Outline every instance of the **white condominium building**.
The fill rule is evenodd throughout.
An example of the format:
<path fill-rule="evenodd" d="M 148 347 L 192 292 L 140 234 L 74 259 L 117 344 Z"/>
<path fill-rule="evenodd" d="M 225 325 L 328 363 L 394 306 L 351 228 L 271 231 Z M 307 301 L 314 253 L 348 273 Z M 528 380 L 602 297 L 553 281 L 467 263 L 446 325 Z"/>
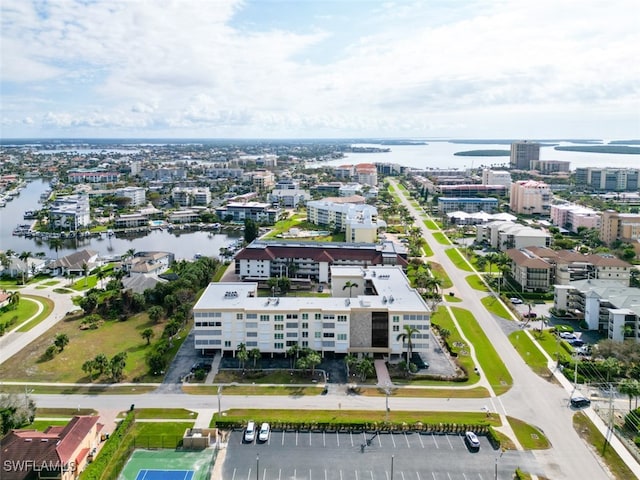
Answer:
<path fill-rule="evenodd" d="M 263 353 L 283 354 L 292 346 L 308 347 L 321 353 L 403 355 L 408 345 L 397 338 L 409 325 L 419 332 L 412 335 L 413 351 L 426 358 L 429 340 L 430 310 L 418 292 L 410 286 L 407 278 L 399 267 L 332 267 L 332 297 L 258 297 L 257 283 L 211 283 L 193 308 L 194 320 L 195 348 L 203 352 L 235 352 L 240 343 L 244 343 L 248 349 L 257 348 Z"/>

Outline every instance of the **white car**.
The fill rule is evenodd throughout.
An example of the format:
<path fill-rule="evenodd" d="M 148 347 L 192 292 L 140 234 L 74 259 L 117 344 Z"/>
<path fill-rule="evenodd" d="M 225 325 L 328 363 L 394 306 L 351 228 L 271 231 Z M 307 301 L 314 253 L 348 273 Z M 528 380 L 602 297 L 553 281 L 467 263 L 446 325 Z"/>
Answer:
<path fill-rule="evenodd" d="M 477 436 L 474 432 L 470 431 L 466 431 L 468 432 L 465 432 L 465 439 L 469 447 L 474 449 L 478 449 L 480 448 L 480 444 L 479 440 Z"/>
<path fill-rule="evenodd" d="M 562 339 L 571 340 L 577 339 L 576 335 L 574 333 L 568 332 L 560 332 L 560 334 L 559 334 Z"/>
<path fill-rule="evenodd" d="M 262 442 L 266 442 L 269 440 L 270 432 L 270 427 L 269 423 L 264 422 L 266 423 L 262 423 L 258 436 L 258 441 Z"/>
<path fill-rule="evenodd" d="M 251 443 L 255 440 L 256 434 L 256 426 L 254 421 L 249 421 L 245 430 L 244 437 L 244 442 L 247 443 Z"/>
<path fill-rule="evenodd" d="M 517 298 L 514 297 L 509 299 L 512 304 L 521 304 L 524 302 L 521 299 Z"/>

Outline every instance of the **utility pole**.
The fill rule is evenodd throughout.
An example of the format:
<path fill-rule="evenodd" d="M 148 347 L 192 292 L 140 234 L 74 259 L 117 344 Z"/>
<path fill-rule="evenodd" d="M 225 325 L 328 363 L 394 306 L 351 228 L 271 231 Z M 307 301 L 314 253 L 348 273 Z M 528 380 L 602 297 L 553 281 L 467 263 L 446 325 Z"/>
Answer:
<path fill-rule="evenodd" d="M 392 455 L 391 460 L 391 467 L 390 476 L 390 480 L 393 480 L 394 474 L 394 455 Z"/>

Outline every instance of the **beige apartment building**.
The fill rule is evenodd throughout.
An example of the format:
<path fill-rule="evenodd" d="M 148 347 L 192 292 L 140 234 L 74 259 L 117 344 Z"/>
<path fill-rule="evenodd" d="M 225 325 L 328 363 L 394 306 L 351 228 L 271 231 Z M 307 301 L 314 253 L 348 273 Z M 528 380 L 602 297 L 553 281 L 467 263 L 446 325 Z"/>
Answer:
<path fill-rule="evenodd" d="M 632 214 L 620 213 L 612 210 L 608 210 L 602 213 L 600 232 L 600 240 L 607 245 L 610 245 L 617 240 L 630 241 L 636 241 L 640 239 L 640 214 Z"/>
<path fill-rule="evenodd" d="M 552 196 L 549 186 L 543 182 L 531 180 L 523 180 L 512 183 L 510 194 L 510 209 L 517 214 L 537 214 L 548 215 L 550 211 L 550 204 Z"/>

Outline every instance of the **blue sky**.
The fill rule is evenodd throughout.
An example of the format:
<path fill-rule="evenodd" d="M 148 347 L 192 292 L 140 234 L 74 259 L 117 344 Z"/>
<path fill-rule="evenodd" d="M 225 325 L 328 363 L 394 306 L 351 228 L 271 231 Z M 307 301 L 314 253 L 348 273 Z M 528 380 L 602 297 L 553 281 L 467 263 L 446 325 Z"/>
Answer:
<path fill-rule="evenodd" d="M 535 0 L 370 1 L 366 0 L 2 0 L 0 7 L 1 36 L 0 55 L 1 137 L 92 137 L 255 138 L 332 137 L 585 138 L 623 139 L 640 138 L 640 59 L 640 3 L 635 0 Z"/>

